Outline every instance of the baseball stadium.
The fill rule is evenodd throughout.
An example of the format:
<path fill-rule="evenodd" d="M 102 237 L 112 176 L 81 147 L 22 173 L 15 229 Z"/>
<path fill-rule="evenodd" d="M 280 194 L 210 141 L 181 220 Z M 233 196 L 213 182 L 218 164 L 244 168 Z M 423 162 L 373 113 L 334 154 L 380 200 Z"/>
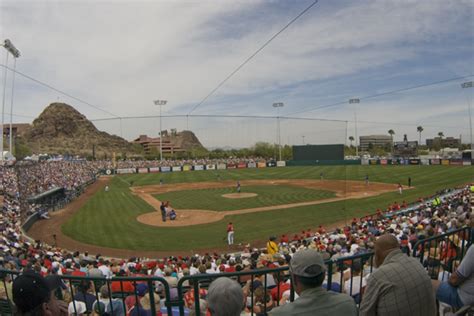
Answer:
<path fill-rule="evenodd" d="M 435 1 L 429 3 L 294 1 L 183 2 L 25 3 L 7 0 L 0 4 L 2 13 L 3 81 L 0 162 L 0 315 L 42 316 L 69 315 L 117 316 L 186 315 L 474 315 L 474 147 L 471 110 L 474 31 L 461 32 L 461 22 L 473 18 L 474 5 L 463 0 L 446 7 Z M 467 60 L 470 68 L 455 60 Z"/>

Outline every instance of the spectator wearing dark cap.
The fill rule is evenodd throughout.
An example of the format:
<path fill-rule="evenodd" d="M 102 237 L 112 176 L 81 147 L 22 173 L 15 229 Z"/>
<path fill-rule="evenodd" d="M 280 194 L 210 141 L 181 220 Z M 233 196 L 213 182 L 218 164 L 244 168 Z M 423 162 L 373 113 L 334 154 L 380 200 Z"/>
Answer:
<path fill-rule="evenodd" d="M 284 315 L 343 315 L 348 316 L 353 315 L 357 315 L 356 305 L 351 297 L 347 295 L 328 291 L 322 287 L 326 272 L 326 267 L 321 256 L 316 250 L 310 249 L 305 249 L 295 253 L 290 263 L 290 271 L 295 291 L 299 296 L 297 300 L 274 309 L 269 314 L 273 316 Z"/>
<path fill-rule="evenodd" d="M 68 315 L 68 307 L 66 303 L 57 299 L 54 294 L 55 290 L 61 286 L 62 282 L 58 276 L 50 276 L 43 278 L 42 276 L 31 271 L 29 271 L 17 277 L 13 283 L 12 293 L 13 295 L 13 301 L 16 305 L 17 311 L 16 315 L 24 316 L 28 315 L 45 316 Z"/>

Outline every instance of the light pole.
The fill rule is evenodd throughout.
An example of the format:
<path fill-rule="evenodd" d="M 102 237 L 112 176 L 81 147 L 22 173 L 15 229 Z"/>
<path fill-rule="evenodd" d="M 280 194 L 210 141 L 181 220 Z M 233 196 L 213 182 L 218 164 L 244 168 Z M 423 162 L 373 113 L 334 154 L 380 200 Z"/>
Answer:
<path fill-rule="evenodd" d="M 471 154 L 471 160 L 473 160 L 474 151 L 473 134 L 472 125 L 471 108 L 471 104 L 469 97 L 468 98 L 468 113 L 469 117 L 470 135 Z M 473 88 L 474 84 L 473 80 L 469 82 L 466 82 L 461 84 L 461 86 L 463 89 L 468 88 Z"/>
<path fill-rule="evenodd" d="M 12 124 L 13 102 L 13 95 L 14 83 L 16 64 L 16 60 L 20 55 L 19 50 L 13 45 L 9 39 L 5 39 L 3 44 L 1 44 L 7 51 L 6 57 L 6 61 L 4 71 L 4 83 L 3 87 L 2 110 L 2 115 L 0 131 L 1 136 L 0 147 L 0 161 L 3 162 L 4 158 L 3 134 L 5 118 L 4 120 L 5 101 L 6 93 L 7 71 L 8 61 L 9 52 L 14 58 L 14 66 L 12 88 L 11 105 L 10 116 L 10 120 L 9 143 L 9 149 L 12 153 Z"/>
<path fill-rule="evenodd" d="M 273 103 L 273 107 L 276 108 L 277 108 L 277 133 L 279 152 L 279 161 L 283 160 L 282 159 L 281 144 L 280 121 L 280 108 L 284 106 L 284 103 L 280 102 L 276 102 L 278 103 Z"/>
<path fill-rule="evenodd" d="M 160 161 L 163 161 L 162 146 L 162 139 L 163 141 L 162 134 L 162 106 L 167 104 L 167 100 L 155 100 L 154 103 L 155 105 L 159 105 L 160 107 L 160 129 L 159 133 L 160 139 Z"/>
<path fill-rule="evenodd" d="M 360 103 L 360 99 L 356 98 L 351 98 L 353 99 L 349 99 L 349 104 L 354 104 L 354 110 L 355 134 L 355 142 L 356 152 L 356 156 L 358 156 L 358 143 L 357 126 L 357 106 L 356 104 Z"/>

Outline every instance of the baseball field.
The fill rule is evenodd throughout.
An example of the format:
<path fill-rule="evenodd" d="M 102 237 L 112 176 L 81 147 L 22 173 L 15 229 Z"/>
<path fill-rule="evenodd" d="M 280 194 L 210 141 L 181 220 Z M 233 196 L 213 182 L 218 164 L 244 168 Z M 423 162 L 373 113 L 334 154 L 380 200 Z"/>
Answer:
<path fill-rule="evenodd" d="M 170 253 L 187 253 L 223 249 L 228 249 L 225 240 L 227 222 L 234 222 L 236 250 L 239 245 L 250 242 L 254 245 L 264 242 L 270 235 L 293 234 L 309 228 L 314 229 L 321 225 L 332 227 L 356 217 L 374 213 L 377 208 L 385 209 L 394 202 L 415 202 L 418 198 L 431 195 L 442 189 L 456 187 L 474 180 L 473 167 L 435 166 L 324 166 L 320 167 L 298 167 L 179 172 L 150 174 L 136 174 L 100 178 L 79 200 L 74 202 L 64 210 L 52 215 L 52 220 L 37 223 L 29 233 L 34 237 L 47 241 L 56 233 L 58 245 L 73 250 L 87 250 L 120 255 L 148 255 Z M 168 201 L 178 214 L 177 220 L 162 222 L 159 207 L 161 201 Z M 242 193 L 236 193 L 236 181 L 241 183 Z M 405 187 L 401 196 L 397 188 L 399 183 Z M 406 187 L 409 176 L 412 180 L 412 188 Z M 103 189 L 106 185 L 110 186 L 108 193 Z M 369 185 L 365 183 L 366 174 L 369 178 Z"/>

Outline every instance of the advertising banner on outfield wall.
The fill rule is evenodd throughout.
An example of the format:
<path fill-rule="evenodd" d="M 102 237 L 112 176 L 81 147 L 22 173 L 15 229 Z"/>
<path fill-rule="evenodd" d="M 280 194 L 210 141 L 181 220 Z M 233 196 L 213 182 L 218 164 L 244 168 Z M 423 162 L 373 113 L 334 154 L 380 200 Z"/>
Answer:
<path fill-rule="evenodd" d="M 118 174 L 125 174 L 136 173 L 136 169 L 134 168 L 120 168 L 122 169 L 117 169 L 116 172 Z"/>
<path fill-rule="evenodd" d="M 167 166 L 163 166 L 165 167 L 161 167 L 160 170 L 162 172 L 169 172 L 171 171 L 171 167 Z"/>
<path fill-rule="evenodd" d="M 450 161 L 450 165 L 454 165 L 461 166 L 463 164 L 461 159 L 451 159 Z"/>
<path fill-rule="evenodd" d="M 277 167 L 285 167 L 286 165 L 286 161 L 277 161 Z"/>
<path fill-rule="evenodd" d="M 148 168 L 138 168 L 138 173 L 148 173 Z"/>
<path fill-rule="evenodd" d="M 237 165 L 233 163 L 228 163 L 227 165 L 227 169 L 236 169 L 237 167 Z"/>
<path fill-rule="evenodd" d="M 237 166 L 237 168 L 242 169 L 243 168 L 247 168 L 247 164 L 245 163 L 238 163 Z"/>
<path fill-rule="evenodd" d="M 258 162 L 257 165 L 258 168 L 265 168 L 267 166 L 265 162 Z"/>
<path fill-rule="evenodd" d="M 180 166 L 173 166 L 172 169 L 173 172 L 178 172 L 182 171 L 182 167 Z"/>
<path fill-rule="evenodd" d="M 150 173 L 155 173 L 160 172 L 160 168 L 158 167 L 150 167 L 149 170 Z"/>
<path fill-rule="evenodd" d="M 220 170 L 225 170 L 227 166 L 225 165 L 227 164 L 221 163 L 219 164 L 217 164 L 217 169 Z"/>
<path fill-rule="evenodd" d="M 274 161 L 268 161 L 267 163 L 267 167 L 276 167 L 276 162 Z"/>
<path fill-rule="evenodd" d="M 204 166 L 202 165 L 195 165 L 194 168 L 194 170 L 198 171 L 203 170 L 204 170 Z"/>
<path fill-rule="evenodd" d="M 409 162 L 410 165 L 419 165 L 420 163 L 420 159 L 410 159 Z"/>
<path fill-rule="evenodd" d="M 430 163 L 429 159 L 422 159 L 420 160 L 422 165 L 429 165 Z"/>
<path fill-rule="evenodd" d="M 372 159 L 369 161 L 370 165 L 377 165 L 377 160 L 373 159 Z"/>
<path fill-rule="evenodd" d="M 190 171 L 192 168 L 192 166 L 190 165 L 184 165 L 182 168 L 183 171 Z"/>
<path fill-rule="evenodd" d="M 380 161 L 380 165 L 387 165 L 388 163 L 387 159 L 381 159 Z"/>
<path fill-rule="evenodd" d="M 257 167 L 257 163 L 255 162 L 249 162 L 247 165 L 248 168 L 256 168 Z"/>
<path fill-rule="evenodd" d="M 439 165 L 440 163 L 440 159 L 430 159 L 430 164 L 433 165 Z"/>
<path fill-rule="evenodd" d="M 361 159 L 361 165 L 368 165 L 369 164 L 369 160 L 367 159 Z"/>
<path fill-rule="evenodd" d="M 215 170 L 216 169 L 216 165 L 212 164 L 208 165 L 206 165 L 206 170 Z"/>
<path fill-rule="evenodd" d="M 441 161 L 441 165 L 449 165 L 450 163 L 451 162 L 447 159 L 442 159 Z"/>
<path fill-rule="evenodd" d="M 471 161 L 467 160 L 463 160 L 463 166 L 470 166 L 472 164 Z"/>

